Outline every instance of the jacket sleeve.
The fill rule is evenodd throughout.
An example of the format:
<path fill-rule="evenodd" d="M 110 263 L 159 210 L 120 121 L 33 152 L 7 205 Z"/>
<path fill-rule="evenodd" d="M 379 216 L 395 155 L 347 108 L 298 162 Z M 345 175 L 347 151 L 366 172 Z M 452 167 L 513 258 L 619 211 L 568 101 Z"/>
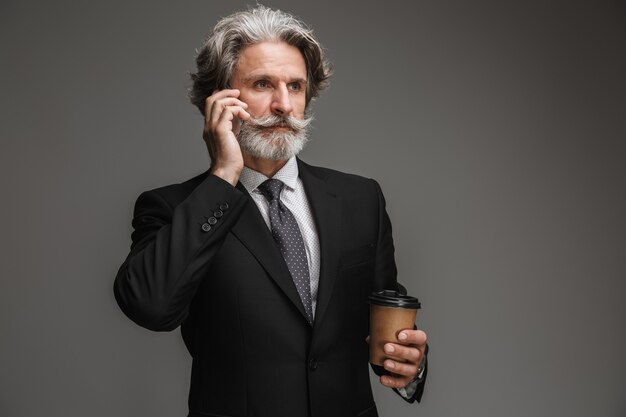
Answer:
<path fill-rule="evenodd" d="M 379 204 L 379 224 L 378 241 L 376 257 L 376 281 L 375 286 L 376 290 L 389 289 L 395 289 L 406 294 L 406 290 L 402 285 L 397 282 L 397 271 L 394 254 L 395 250 L 393 243 L 391 222 L 386 210 L 386 203 L 381 189 L 378 183 L 374 181 L 377 189 Z M 408 397 L 402 395 L 397 389 L 393 389 L 398 395 L 409 403 L 420 402 L 424 391 L 427 373 L 427 361 L 428 347 L 427 345 L 423 376 L 419 381 L 413 381 L 415 391 Z"/>
<path fill-rule="evenodd" d="M 378 241 L 376 247 L 375 278 L 375 282 L 373 286 L 373 291 L 380 291 L 386 289 L 397 289 L 397 271 L 394 254 L 395 250 L 393 242 L 391 222 L 386 210 L 386 203 L 381 189 L 379 185 L 376 181 L 372 180 L 375 184 L 378 201 Z"/>
<path fill-rule="evenodd" d="M 179 326 L 187 316 L 191 302 L 200 284 L 205 277 L 207 269 L 218 252 L 229 231 L 238 218 L 248 200 L 246 195 L 219 177 L 209 175 L 179 204 L 174 205 L 167 200 L 162 189 L 145 192 L 137 199 L 134 211 L 132 241 L 130 253 L 118 271 L 114 284 L 114 292 L 117 303 L 125 314 L 140 326 L 157 331 L 169 331 Z"/>

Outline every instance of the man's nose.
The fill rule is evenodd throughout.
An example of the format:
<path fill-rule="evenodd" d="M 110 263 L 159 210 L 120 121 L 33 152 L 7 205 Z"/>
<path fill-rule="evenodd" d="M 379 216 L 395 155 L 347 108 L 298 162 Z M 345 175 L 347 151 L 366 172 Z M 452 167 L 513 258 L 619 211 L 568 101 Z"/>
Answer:
<path fill-rule="evenodd" d="M 274 91 L 274 95 L 271 107 L 272 112 L 279 115 L 284 116 L 288 116 L 292 114 L 293 108 L 291 101 L 290 95 L 288 89 L 286 85 L 282 84 L 277 87 Z"/>

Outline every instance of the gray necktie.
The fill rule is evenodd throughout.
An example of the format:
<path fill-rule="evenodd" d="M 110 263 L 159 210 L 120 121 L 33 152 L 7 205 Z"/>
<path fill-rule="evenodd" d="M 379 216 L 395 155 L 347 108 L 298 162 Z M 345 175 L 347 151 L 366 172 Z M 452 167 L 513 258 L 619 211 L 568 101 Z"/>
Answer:
<path fill-rule="evenodd" d="M 284 186 L 282 181 L 275 179 L 268 179 L 257 187 L 269 202 L 269 214 L 272 234 L 275 240 L 278 244 L 286 263 L 304 307 L 309 323 L 313 323 L 312 302 L 308 264 L 304 242 L 295 218 L 291 212 L 280 200 L 280 194 Z"/>

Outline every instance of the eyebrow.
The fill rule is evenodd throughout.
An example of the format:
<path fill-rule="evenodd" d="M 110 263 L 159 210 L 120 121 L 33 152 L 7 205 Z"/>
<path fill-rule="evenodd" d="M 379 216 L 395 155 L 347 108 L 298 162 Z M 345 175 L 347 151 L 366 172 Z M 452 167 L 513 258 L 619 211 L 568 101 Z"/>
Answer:
<path fill-rule="evenodd" d="M 273 77 L 266 74 L 259 74 L 255 75 L 249 76 L 241 80 L 245 83 L 262 79 L 266 79 L 271 80 L 276 77 Z M 296 82 L 306 85 L 308 83 L 306 79 L 301 78 L 297 77 L 299 78 L 293 78 L 287 83 L 291 83 Z"/>

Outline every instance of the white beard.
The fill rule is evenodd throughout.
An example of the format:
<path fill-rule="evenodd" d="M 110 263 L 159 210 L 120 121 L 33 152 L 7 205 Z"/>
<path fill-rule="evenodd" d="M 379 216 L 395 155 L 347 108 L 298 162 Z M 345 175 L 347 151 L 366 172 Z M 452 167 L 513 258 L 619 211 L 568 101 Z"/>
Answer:
<path fill-rule="evenodd" d="M 243 123 L 237 137 L 240 146 L 243 151 L 254 157 L 269 160 L 287 160 L 296 155 L 303 149 L 308 140 L 308 128 L 313 119 L 313 116 L 307 116 L 303 119 L 298 119 L 291 116 L 283 117 L 272 114 L 258 119 L 253 118 Z M 288 131 L 279 131 L 271 127 L 289 127 Z"/>

